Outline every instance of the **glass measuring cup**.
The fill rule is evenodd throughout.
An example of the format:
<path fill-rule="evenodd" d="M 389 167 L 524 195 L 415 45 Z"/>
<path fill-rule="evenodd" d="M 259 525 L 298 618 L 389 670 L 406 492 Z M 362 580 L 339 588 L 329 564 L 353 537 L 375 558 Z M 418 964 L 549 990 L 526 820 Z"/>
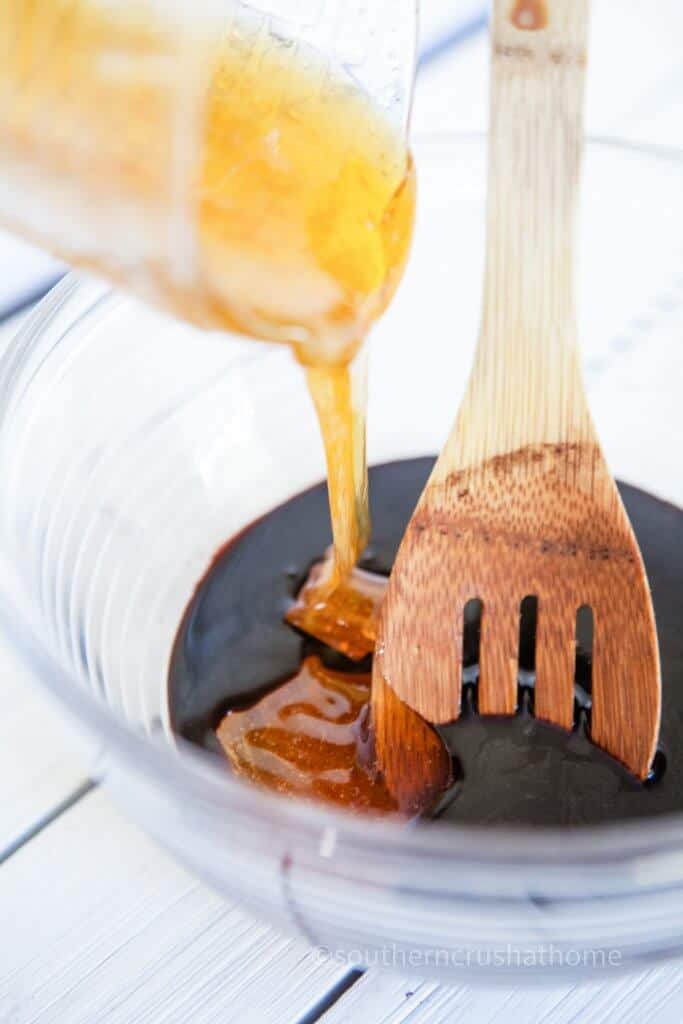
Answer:
<path fill-rule="evenodd" d="M 379 234 L 384 204 L 405 173 L 405 149 L 416 48 L 416 0 L 348 4 L 331 0 L 267 0 L 253 5 L 231 0 L 77 0 L 1 1 L 0 6 L 0 181 L 0 222 L 80 265 L 91 267 L 147 300 L 202 326 L 229 328 L 257 337 L 324 344 L 332 358 L 359 338 L 386 300 L 381 274 L 358 281 L 358 266 L 372 265 L 372 245 L 349 277 L 343 264 L 362 242 L 363 223 L 348 240 L 341 220 L 350 211 L 375 222 Z M 377 205 L 354 207 L 369 169 L 376 177 Z"/>

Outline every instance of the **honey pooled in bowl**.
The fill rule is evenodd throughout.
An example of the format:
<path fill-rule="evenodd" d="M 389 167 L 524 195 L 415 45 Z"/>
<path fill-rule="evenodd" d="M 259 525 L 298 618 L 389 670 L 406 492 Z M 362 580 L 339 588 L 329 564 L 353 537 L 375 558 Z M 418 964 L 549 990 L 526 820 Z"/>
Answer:
<path fill-rule="evenodd" d="M 215 735 L 236 774 L 279 792 L 318 799 L 356 811 L 395 812 L 411 817 L 425 814 L 452 780 L 451 759 L 435 730 L 406 707 L 425 757 L 425 786 L 394 793 L 387 786 L 375 759 L 373 722 L 370 711 L 371 686 L 385 685 L 368 672 L 330 669 L 318 654 L 306 655 L 297 673 L 248 708 L 228 710 Z M 334 571 L 334 556 L 330 549 L 322 563 L 314 565 L 298 597 L 285 618 L 309 636 L 328 657 L 341 653 L 343 659 L 364 659 L 374 646 L 376 614 L 387 582 L 383 577 L 355 568 L 344 584 L 336 587 L 327 600 L 317 601 L 311 596 L 323 592 Z"/>
<path fill-rule="evenodd" d="M 318 656 L 309 656 L 304 661 L 298 673 L 247 709 L 228 711 L 217 730 L 217 737 L 235 773 L 251 781 L 285 794 L 315 798 L 356 810 L 397 811 L 398 805 L 374 770 L 367 716 L 371 677 L 366 674 L 351 675 L 326 668 Z"/>

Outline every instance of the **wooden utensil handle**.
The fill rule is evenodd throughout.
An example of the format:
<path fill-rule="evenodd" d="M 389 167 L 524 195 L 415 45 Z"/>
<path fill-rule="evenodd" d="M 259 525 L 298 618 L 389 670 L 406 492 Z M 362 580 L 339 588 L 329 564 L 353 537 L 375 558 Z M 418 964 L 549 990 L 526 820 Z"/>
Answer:
<path fill-rule="evenodd" d="M 488 316 L 505 311 L 506 323 L 512 318 L 534 330 L 537 338 L 549 328 L 573 323 L 573 235 L 584 134 L 583 113 L 589 0 L 496 0 L 492 33 L 492 114 L 490 118 L 484 331 L 489 330 Z M 520 29 L 534 14 L 541 29 Z"/>
<path fill-rule="evenodd" d="M 583 106 L 589 0 L 495 0 L 491 40 L 491 85 L 492 93 L 489 156 L 486 295 L 484 304 L 485 330 L 497 326 L 496 314 L 504 313 L 506 324 L 511 318 L 534 329 L 537 336 L 551 327 L 563 326 L 574 318 L 573 241 L 583 138 Z M 533 29 L 516 27 L 519 23 L 545 26 Z"/>
<path fill-rule="evenodd" d="M 522 431 L 519 443 L 560 440 L 573 435 L 569 405 L 578 384 L 574 282 L 574 237 L 583 137 L 583 105 L 589 0 L 495 0 L 492 26 L 491 109 L 489 156 L 486 262 L 481 342 L 474 370 L 478 395 L 488 394 L 489 409 L 497 409 L 502 430 L 505 409 L 513 399 L 524 411 L 521 424 L 518 408 L 508 410 Z M 503 351 L 508 349 L 514 336 L 515 360 L 506 359 L 505 379 L 500 372 Z M 538 394 L 550 390 L 547 404 Z M 509 451 L 511 438 L 504 445 Z"/>
<path fill-rule="evenodd" d="M 584 395 L 578 352 L 574 289 L 574 238 L 579 176 L 583 143 L 583 103 L 589 0 L 493 0 L 491 90 L 486 259 L 481 333 L 469 383 L 454 427 L 429 481 L 437 485 L 457 470 L 482 465 L 488 458 L 536 445 L 570 442 L 593 443 L 595 436 Z"/>

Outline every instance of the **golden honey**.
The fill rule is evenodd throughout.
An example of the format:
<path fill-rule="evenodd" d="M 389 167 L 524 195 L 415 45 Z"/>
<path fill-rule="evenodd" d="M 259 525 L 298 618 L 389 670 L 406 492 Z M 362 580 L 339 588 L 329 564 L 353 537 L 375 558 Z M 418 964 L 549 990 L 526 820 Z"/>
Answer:
<path fill-rule="evenodd" d="M 6 202 L 0 201 L 0 220 L 78 264 L 89 266 L 195 324 L 291 344 L 304 364 L 321 426 L 327 460 L 337 568 L 333 584 L 347 575 L 368 537 L 363 386 L 349 373 L 349 364 L 398 285 L 409 247 L 414 213 L 414 175 L 405 143 L 358 88 L 336 76 L 314 51 L 228 19 L 218 32 L 147 0 L 131 5 L 102 0 L 0 0 L 0 175 L 8 185 Z"/>

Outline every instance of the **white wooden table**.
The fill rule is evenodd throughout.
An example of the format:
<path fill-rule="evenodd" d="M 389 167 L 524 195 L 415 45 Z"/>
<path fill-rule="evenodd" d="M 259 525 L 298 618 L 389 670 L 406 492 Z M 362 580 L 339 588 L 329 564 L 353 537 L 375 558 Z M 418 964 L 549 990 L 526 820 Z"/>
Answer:
<path fill-rule="evenodd" d="M 309 1024 L 313 1021 L 430 1024 L 455 1020 L 480 1024 L 514 1018 L 522 1024 L 566 1024 L 585 1021 L 597 1024 L 677 1024 L 683 1016 L 683 967 L 673 965 L 614 980 L 534 991 L 449 988 L 371 969 L 362 975 L 322 959 L 302 942 L 285 938 L 216 896 L 178 867 L 112 805 L 106 793 L 89 781 L 90 760 L 76 735 L 7 649 L 0 648 L 0 1024 L 174 1024 L 236 1021 L 257 1024 Z M 657 0 L 658 20 L 647 18 L 653 6 L 640 0 L 596 0 L 592 53 L 606 62 L 594 70 L 588 121 L 592 131 L 683 146 L 683 65 L 678 44 L 683 18 L 679 0 Z M 461 12 L 470 26 L 456 50 L 423 69 L 415 105 L 415 129 L 482 128 L 485 123 L 486 44 L 476 22 L 481 19 L 480 3 L 461 0 Z M 453 0 L 424 0 L 425 40 L 430 47 L 452 29 Z M 670 371 L 676 354 L 665 349 L 646 361 L 651 376 Z M 11 258 L 20 290 L 30 298 L 32 284 L 18 261 Z M 0 345 L 15 330 L 16 320 L 0 327 Z M 48 280 L 55 266 L 40 264 L 40 280 Z M 608 18 L 620 17 L 615 44 Z M 648 65 L 641 77 L 631 70 L 636 61 Z M 0 266 L 11 259 L 0 241 Z M 623 373 L 639 372 L 638 366 L 623 364 Z M 683 267 L 679 293 L 683 307 Z"/>

